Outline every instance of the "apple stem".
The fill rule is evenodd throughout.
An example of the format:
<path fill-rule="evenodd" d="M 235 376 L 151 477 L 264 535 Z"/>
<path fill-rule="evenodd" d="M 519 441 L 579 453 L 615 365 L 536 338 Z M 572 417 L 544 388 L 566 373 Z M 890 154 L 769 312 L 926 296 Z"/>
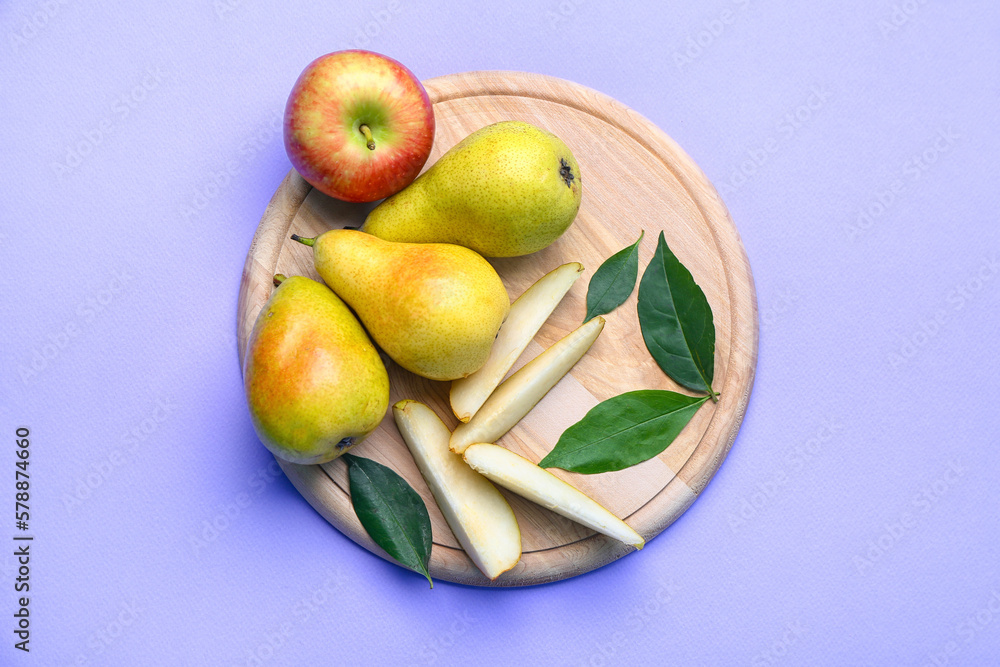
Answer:
<path fill-rule="evenodd" d="M 275 287 L 279 286 L 285 279 L 286 281 L 286 276 L 282 274 L 275 274 L 273 278 L 273 283 Z"/>
<path fill-rule="evenodd" d="M 298 242 L 308 246 L 313 246 L 315 242 L 315 238 L 304 238 L 296 234 L 292 234 L 291 239 Z"/>
<path fill-rule="evenodd" d="M 367 142 L 367 148 L 370 150 L 375 150 L 375 144 L 370 128 L 365 124 L 361 124 L 359 129 L 364 136 Z"/>

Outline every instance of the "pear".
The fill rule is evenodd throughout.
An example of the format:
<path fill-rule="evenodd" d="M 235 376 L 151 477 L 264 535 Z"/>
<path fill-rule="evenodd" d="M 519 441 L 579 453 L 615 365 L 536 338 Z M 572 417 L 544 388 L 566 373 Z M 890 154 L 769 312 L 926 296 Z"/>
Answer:
<path fill-rule="evenodd" d="M 491 580 L 513 567 L 521 557 L 520 531 L 514 513 L 504 497 L 487 479 L 470 468 L 460 456 L 449 450 L 450 431 L 430 407 L 417 401 L 403 400 L 393 405 L 393 414 L 400 432 L 448 524 L 473 563 Z"/>
<path fill-rule="evenodd" d="M 376 349 L 360 324 L 345 304 L 326 286 L 304 277 L 285 277 L 275 276 L 277 287 L 259 313 L 247 343 L 243 378 L 251 419 L 259 438 L 270 451 L 282 459 L 299 464 L 316 464 L 335 459 L 365 438 L 379 425 L 388 408 L 389 384 L 387 372 Z"/>
<path fill-rule="evenodd" d="M 583 271 L 584 267 L 579 262 L 572 262 L 563 265 L 550 272 L 534 283 L 511 305 L 510 314 L 501 327 L 485 365 L 467 378 L 456 380 L 451 384 L 450 401 L 453 411 L 461 422 L 468 422 L 494 390 Z"/>
<path fill-rule="evenodd" d="M 494 339 L 510 308 L 510 300 L 502 281 L 488 261 L 471 249 L 451 244 L 422 244 L 385 241 L 357 230 L 338 229 L 329 231 L 314 239 L 292 238 L 313 247 L 315 268 L 322 278 L 355 312 L 376 343 L 400 366 L 418 375 L 434 380 L 451 380 L 467 376 L 480 368 L 488 358 Z"/>
<path fill-rule="evenodd" d="M 405 189 L 387 199 L 370 212 L 362 229 L 383 239 L 406 242 L 446 242 L 466 246 L 488 257 L 508 257 L 529 254 L 548 246 L 570 226 L 581 204 L 582 184 L 578 164 L 568 147 L 553 134 L 524 122 L 504 121 L 479 129 L 457 144 Z"/>
<path fill-rule="evenodd" d="M 494 444 L 478 443 L 470 446 L 465 450 L 464 459 L 475 470 L 497 484 L 550 510 L 608 536 L 641 550 L 646 541 L 632 528 L 590 497 L 537 465 L 515 453 Z"/>
<path fill-rule="evenodd" d="M 469 422 L 458 424 L 451 437 L 450 448 L 456 453 L 464 453 L 467 447 L 473 443 L 494 442 L 517 424 L 559 381 L 586 353 L 597 339 L 606 323 L 603 317 L 598 316 L 588 321 L 544 351 L 508 378 L 493 391 Z"/>

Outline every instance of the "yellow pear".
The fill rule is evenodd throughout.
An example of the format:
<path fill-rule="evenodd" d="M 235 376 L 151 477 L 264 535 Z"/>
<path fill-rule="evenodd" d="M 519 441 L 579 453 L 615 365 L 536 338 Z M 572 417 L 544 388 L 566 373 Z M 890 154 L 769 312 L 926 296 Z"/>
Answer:
<path fill-rule="evenodd" d="M 416 374 L 434 380 L 451 380 L 467 376 L 480 368 L 488 357 L 496 335 L 510 308 L 510 300 L 502 281 L 488 261 L 469 248 L 443 243 L 425 244 L 389 242 L 357 230 L 338 229 L 329 231 L 314 239 L 292 238 L 313 246 L 315 268 L 322 278 L 355 312 L 376 343 L 399 365 Z"/>
<path fill-rule="evenodd" d="M 389 385 L 387 372 L 376 349 L 351 311 L 328 287 L 307 278 L 276 276 L 277 288 L 261 310 L 248 340 L 244 368 L 244 385 L 252 422 L 261 441 L 275 456 L 299 464 L 322 463 L 338 457 L 362 440 L 378 426 L 388 409 Z"/>
<path fill-rule="evenodd" d="M 553 134 L 524 122 L 505 121 L 482 128 L 462 140 L 405 189 L 385 200 L 369 214 L 362 229 L 385 240 L 422 243 L 441 242 L 463 245 L 489 257 L 507 257 L 529 254 L 548 246 L 569 227 L 576 215 L 581 202 L 582 184 L 578 164 L 568 147 Z"/>

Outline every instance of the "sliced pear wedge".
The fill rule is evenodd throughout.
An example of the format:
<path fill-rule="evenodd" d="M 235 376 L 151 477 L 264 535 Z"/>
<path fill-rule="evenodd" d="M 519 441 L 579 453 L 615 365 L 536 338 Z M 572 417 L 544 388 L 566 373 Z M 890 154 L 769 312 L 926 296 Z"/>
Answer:
<path fill-rule="evenodd" d="M 450 442 L 451 451 L 462 454 L 468 446 L 474 443 L 495 442 L 523 418 L 590 348 L 604 328 L 605 320 L 601 317 L 595 317 L 555 343 L 503 382 L 489 397 L 468 423 L 460 424 L 452 434 Z"/>
<path fill-rule="evenodd" d="M 511 305 L 508 317 L 501 326 L 486 363 L 479 370 L 468 376 L 451 382 L 450 401 L 453 412 L 461 422 L 468 422 L 498 385 L 583 271 L 584 267 L 579 262 L 571 262 L 563 265 L 548 273 L 533 284 Z"/>
<path fill-rule="evenodd" d="M 572 486 L 537 465 L 507 449 L 493 444 L 478 443 L 470 445 L 465 451 L 464 458 L 471 468 L 497 484 L 546 508 L 603 534 L 640 549 L 644 546 L 644 540 L 637 532 L 598 503 Z"/>
<path fill-rule="evenodd" d="M 491 580 L 513 567 L 521 557 L 520 531 L 513 511 L 501 493 L 484 477 L 470 468 L 460 456 L 450 451 L 448 446 L 450 431 L 431 408 L 417 401 L 403 400 L 392 406 L 395 421 L 420 471 L 449 525 L 464 549 L 476 566 Z"/>

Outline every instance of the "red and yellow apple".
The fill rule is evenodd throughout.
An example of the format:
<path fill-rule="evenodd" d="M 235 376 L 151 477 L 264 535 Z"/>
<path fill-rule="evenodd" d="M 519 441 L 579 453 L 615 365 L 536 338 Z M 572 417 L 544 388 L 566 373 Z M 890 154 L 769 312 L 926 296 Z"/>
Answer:
<path fill-rule="evenodd" d="M 347 201 L 368 202 L 384 198 L 401 190 L 414 180 L 427 160 L 433 142 L 435 125 L 432 107 L 425 89 L 409 69 L 391 58 L 365 50 L 344 50 L 321 56 L 308 65 L 296 81 L 287 102 L 284 119 L 284 141 L 289 160 L 306 181 L 327 195 Z"/>

